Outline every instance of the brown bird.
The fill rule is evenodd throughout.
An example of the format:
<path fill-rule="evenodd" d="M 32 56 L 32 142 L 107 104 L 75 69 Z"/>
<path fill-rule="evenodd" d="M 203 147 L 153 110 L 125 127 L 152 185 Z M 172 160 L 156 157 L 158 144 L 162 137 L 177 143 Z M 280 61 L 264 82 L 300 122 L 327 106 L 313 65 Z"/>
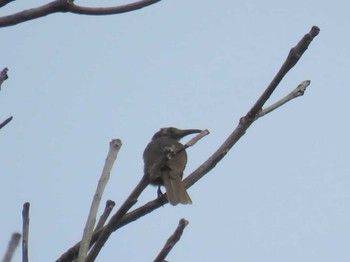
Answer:
<path fill-rule="evenodd" d="M 179 140 L 187 135 L 201 132 L 201 130 L 193 129 L 182 130 L 172 127 L 162 128 L 153 136 L 151 141 L 147 146 L 143 154 L 144 162 L 144 171 L 151 184 L 159 186 L 158 190 L 158 194 L 162 194 L 160 190 L 161 185 L 165 186 L 169 203 L 173 205 L 182 204 L 191 204 L 192 202 L 182 182 L 183 172 L 187 162 L 187 154 Z"/>

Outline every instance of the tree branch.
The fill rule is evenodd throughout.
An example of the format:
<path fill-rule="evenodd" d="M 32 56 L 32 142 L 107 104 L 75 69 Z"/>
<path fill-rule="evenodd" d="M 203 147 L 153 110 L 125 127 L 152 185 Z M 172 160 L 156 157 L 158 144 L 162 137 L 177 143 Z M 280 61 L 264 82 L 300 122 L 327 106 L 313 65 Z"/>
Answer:
<path fill-rule="evenodd" d="M 19 243 L 21 236 L 21 234 L 17 233 L 13 233 L 12 236 L 5 254 L 4 259 L 3 257 L 2 262 L 10 262 L 15 251 Z"/>
<path fill-rule="evenodd" d="M 8 79 L 8 74 L 7 76 L 8 69 L 6 66 L 0 73 L 0 92 L 1 90 L 1 86 L 3 82 L 7 79 Z"/>
<path fill-rule="evenodd" d="M 204 130 L 200 133 L 194 137 L 189 141 L 185 144 L 182 150 L 185 149 L 194 145 L 201 139 L 205 136 L 209 134 L 209 131 L 206 129 Z"/>
<path fill-rule="evenodd" d="M 109 150 L 101 176 L 93 199 L 87 221 L 85 226 L 78 257 L 78 262 L 85 262 L 88 250 L 89 250 L 90 244 L 91 239 L 96 220 L 96 216 L 97 212 L 105 187 L 108 182 L 112 168 L 122 144 L 120 139 L 113 139 L 109 145 Z"/>
<path fill-rule="evenodd" d="M 306 50 L 311 42 L 318 34 L 320 30 L 317 26 L 313 26 L 310 32 L 303 37 L 296 46 L 292 48 L 286 60 L 272 81 L 254 105 L 246 115 L 240 119 L 239 123 L 235 130 L 233 131 L 222 145 L 207 160 L 190 175 L 184 180 L 184 184 L 186 187 L 190 187 L 216 166 L 216 165 L 227 153 L 245 133 L 250 126 L 257 118 L 257 116 L 263 106 L 269 98 L 280 82 L 283 78 L 294 65 L 298 62 L 300 58 Z"/>
<path fill-rule="evenodd" d="M 0 130 L 2 128 L 10 122 L 13 118 L 11 115 L 10 117 L 5 120 L 1 123 L 0 124 Z"/>
<path fill-rule="evenodd" d="M 0 8 L 4 6 L 13 1 L 15 0 L 0 0 Z"/>
<path fill-rule="evenodd" d="M 179 222 L 178 226 L 175 231 L 169 238 L 166 242 L 164 246 L 154 261 L 155 262 L 163 262 L 168 254 L 169 254 L 171 250 L 180 239 L 186 226 L 187 226 L 189 222 L 187 220 L 183 219 L 182 218 Z"/>
<path fill-rule="evenodd" d="M 102 228 L 101 232 L 98 236 L 98 238 L 88 255 L 86 262 L 93 262 L 96 258 L 105 243 L 108 239 L 110 235 L 114 232 L 114 225 L 119 223 L 122 218 L 132 206 L 136 203 L 139 196 L 149 183 L 147 178 L 144 175 L 139 183 L 126 200 L 119 209 L 112 217 L 107 225 Z M 93 238 L 92 241 L 93 244 Z"/>
<path fill-rule="evenodd" d="M 30 204 L 31 203 L 27 202 L 23 205 L 22 215 L 23 219 L 23 227 L 22 232 L 23 236 L 22 241 L 22 262 L 28 262 L 28 247 L 29 223 L 29 212 Z"/>
<path fill-rule="evenodd" d="M 61 12 L 68 12 L 76 14 L 87 15 L 108 15 L 124 13 L 137 10 L 143 8 L 161 1 L 162 0 L 142 0 L 132 3 L 118 6 L 110 7 L 86 7 L 75 5 L 72 0 L 54 0 L 54 1 L 39 7 L 25 10 L 17 13 L 6 16 L 0 17 L 0 27 L 11 26 L 20 23 L 45 16 L 51 14 Z"/>
<path fill-rule="evenodd" d="M 105 223 L 110 214 L 113 209 L 115 205 L 115 202 L 111 200 L 107 200 L 106 203 L 106 205 L 103 213 L 100 217 L 99 221 L 96 226 L 94 230 L 95 231 L 97 231 L 101 229 Z"/>
<path fill-rule="evenodd" d="M 286 60 L 270 84 L 251 109 L 246 116 L 246 118 L 250 118 L 254 119 L 255 117 L 262 108 L 265 103 L 269 98 L 283 78 L 288 73 L 290 69 L 294 67 L 308 47 L 313 39 L 318 35 L 320 30 L 317 26 L 313 26 L 309 33 L 305 34 L 303 38 L 299 42 L 296 46 L 291 49 L 288 56 Z"/>
<path fill-rule="evenodd" d="M 160 0 L 144 0 L 136 2 L 119 6 L 111 7 L 86 7 L 75 5 L 71 5 L 69 12 L 77 14 L 86 15 L 110 15 L 123 13 L 137 10 L 156 3 L 162 1 Z"/>
<path fill-rule="evenodd" d="M 269 113 L 286 103 L 293 99 L 303 95 L 306 89 L 310 84 L 310 80 L 306 80 L 301 83 L 290 93 L 280 100 L 268 107 L 262 110 L 257 114 L 257 118 L 259 118 Z"/>

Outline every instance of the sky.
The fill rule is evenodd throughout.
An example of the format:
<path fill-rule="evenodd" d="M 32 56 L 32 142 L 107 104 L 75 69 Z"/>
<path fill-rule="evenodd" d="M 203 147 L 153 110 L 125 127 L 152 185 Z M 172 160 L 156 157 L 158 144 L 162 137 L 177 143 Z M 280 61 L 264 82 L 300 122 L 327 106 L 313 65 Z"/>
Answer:
<path fill-rule="evenodd" d="M 181 239 L 167 257 L 168 261 L 237 261 L 242 262 L 349 261 L 350 223 L 350 170 L 348 158 L 349 139 L 348 102 L 350 92 L 347 86 L 350 69 L 349 1 L 257 1 L 232 1 L 166 0 L 137 11 L 118 15 L 97 17 L 68 14 L 55 14 L 6 28 L 1 28 L 1 53 L 0 68 L 9 67 L 9 79 L 4 82 L 0 94 L 0 123 L 12 114 L 13 120 L 0 131 L 0 197 L 1 201 L 0 258 L 4 253 L 12 233 L 22 231 L 22 204 L 30 201 L 29 257 L 31 261 L 54 261 L 81 238 L 92 198 L 101 173 L 111 139 L 120 138 L 123 143 L 101 203 L 100 214 L 108 198 L 120 205 L 143 176 L 143 151 L 153 134 L 162 127 L 195 128 L 208 129 L 211 133 L 187 150 L 189 159 L 185 172 L 186 176 L 204 162 L 223 142 L 265 89 L 284 61 L 290 49 L 316 24 L 321 30 L 298 63 L 283 80 L 267 104 L 271 104 L 283 97 L 304 80 L 312 80 L 305 94 L 255 122 L 237 144 L 213 170 L 188 190 L 193 202 L 190 206 L 165 206 L 121 229 L 112 235 L 96 261 L 153 261 L 182 217 L 190 221 Z M 30 1 L 16 1 L 1 9 L 2 15 L 45 4 L 43 0 Z M 156 188 L 149 186 L 142 194 L 136 207 L 156 198 Z M 90 1 L 93 6 L 117 5 L 121 1 Z M 21 252 L 18 248 L 13 261 L 21 261 Z M 89 1 L 78 1 L 82 6 Z"/>

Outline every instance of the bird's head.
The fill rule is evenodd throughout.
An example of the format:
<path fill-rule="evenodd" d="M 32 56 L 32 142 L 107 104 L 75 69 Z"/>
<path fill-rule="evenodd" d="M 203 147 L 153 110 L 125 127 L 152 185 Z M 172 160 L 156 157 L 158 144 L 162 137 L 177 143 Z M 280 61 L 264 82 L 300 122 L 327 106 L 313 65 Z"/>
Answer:
<path fill-rule="evenodd" d="M 162 128 L 156 133 L 154 135 L 152 139 L 153 140 L 157 139 L 161 137 L 169 137 L 176 140 L 179 140 L 184 137 L 190 134 L 198 133 L 202 132 L 202 130 L 196 129 L 183 129 L 185 130 L 178 129 L 174 127 L 168 127 L 166 128 Z"/>

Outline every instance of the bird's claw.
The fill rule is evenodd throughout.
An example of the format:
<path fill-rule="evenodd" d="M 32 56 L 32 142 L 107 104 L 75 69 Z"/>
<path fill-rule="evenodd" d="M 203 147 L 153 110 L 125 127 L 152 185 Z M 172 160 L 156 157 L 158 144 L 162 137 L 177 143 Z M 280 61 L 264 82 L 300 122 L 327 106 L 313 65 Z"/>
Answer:
<path fill-rule="evenodd" d="M 157 192 L 158 198 L 162 197 L 164 195 L 162 191 L 161 192 L 161 187 L 160 184 L 157 190 Z"/>

